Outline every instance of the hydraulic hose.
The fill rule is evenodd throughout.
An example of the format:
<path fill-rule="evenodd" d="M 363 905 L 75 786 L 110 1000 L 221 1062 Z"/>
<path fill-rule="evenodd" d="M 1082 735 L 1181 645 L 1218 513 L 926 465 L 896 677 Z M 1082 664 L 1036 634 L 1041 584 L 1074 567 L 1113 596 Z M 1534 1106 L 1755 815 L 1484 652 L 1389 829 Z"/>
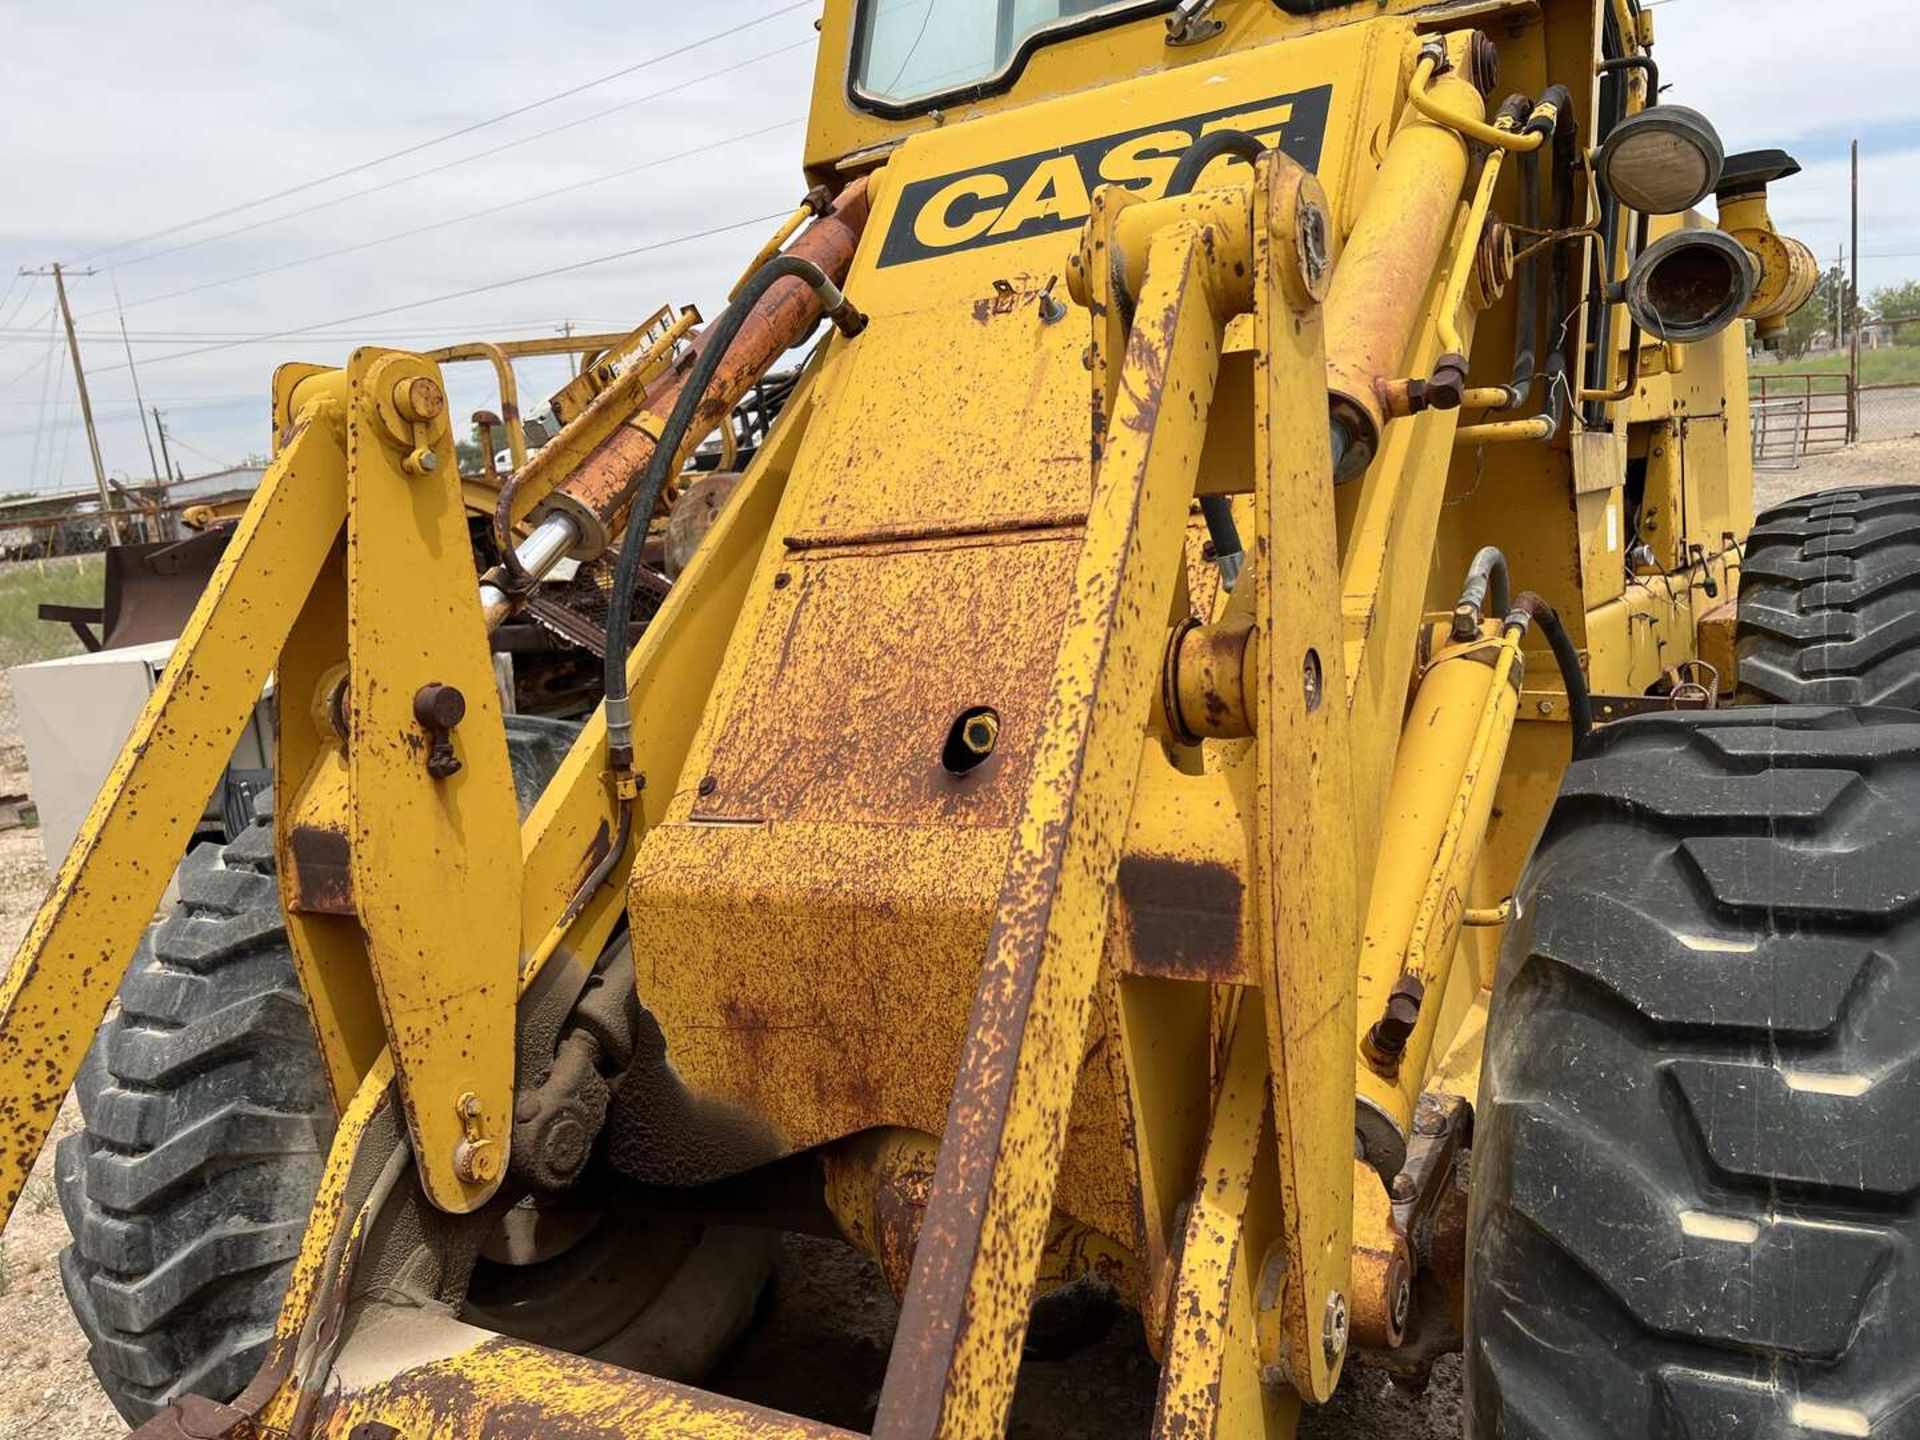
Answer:
<path fill-rule="evenodd" d="M 609 600 L 604 678 L 609 768 L 620 778 L 630 772 L 633 756 L 632 723 L 627 684 L 631 607 L 647 530 L 661 494 L 678 462 L 695 414 L 726 353 L 757 301 L 775 283 L 786 278 L 799 279 L 812 288 L 825 314 L 845 336 L 857 336 L 867 321 L 818 265 L 784 253 L 764 262 L 740 285 L 725 310 L 711 327 L 658 437 L 629 511 Z"/>
<path fill-rule="evenodd" d="M 1251 163 L 1267 149 L 1255 136 L 1239 130 L 1218 130 L 1204 135 L 1181 155 L 1164 193 L 1169 198 L 1190 193 L 1209 164 L 1223 156 L 1233 156 Z M 1233 590 L 1244 563 L 1244 549 L 1232 511 L 1230 498 L 1224 495 L 1201 496 L 1200 505 L 1224 589 Z"/>
<path fill-rule="evenodd" d="M 1511 610 L 1509 565 L 1503 552 L 1496 546 L 1484 546 L 1474 555 L 1454 611 L 1451 638 L 1460 643 L 1471 641 L 1477 635 L 1484 615 L 1488 609 L 1504 617 Z"/>
<path fill-rule="evenodd" d="M 1189 193 L 1197 183 L 1200 176 L 1212 161 L 1223 156 L 1231 155 L 1251 163 L 1267 148 L 1251 133 L 1235 130 L 1217 130 L 1205 134 L 1182 154 L 1167 184 L 1165 197 L 1173 197 Z"/>
<path fill-rule="evenodd" d="M 1538 625 L 1548 641 L 1568 697 L 1572 759 L 1581 758 L 1593 728 L 1593 709 L 1591 696 L 1577 651 L 1556 611 L 1537 592 L 1525 591 L 1514 597 L 1512 615 Z"/>

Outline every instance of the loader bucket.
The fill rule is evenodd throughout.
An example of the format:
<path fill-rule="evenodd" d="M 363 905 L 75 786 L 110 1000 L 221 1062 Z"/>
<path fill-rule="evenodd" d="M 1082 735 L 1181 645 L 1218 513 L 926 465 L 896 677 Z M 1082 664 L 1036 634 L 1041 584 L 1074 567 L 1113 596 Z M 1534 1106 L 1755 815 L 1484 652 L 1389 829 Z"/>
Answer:
<path fill-rule="evenodd" d="M 228 531 L 210 531 L 184 540 L 114 546 L 106 549 L 102 606 L 90 607 L 44 604 L 39 607 L 40 619 L 70 624 L 90 651 L 121 648 L 178 638 L 227 546 Z"/>

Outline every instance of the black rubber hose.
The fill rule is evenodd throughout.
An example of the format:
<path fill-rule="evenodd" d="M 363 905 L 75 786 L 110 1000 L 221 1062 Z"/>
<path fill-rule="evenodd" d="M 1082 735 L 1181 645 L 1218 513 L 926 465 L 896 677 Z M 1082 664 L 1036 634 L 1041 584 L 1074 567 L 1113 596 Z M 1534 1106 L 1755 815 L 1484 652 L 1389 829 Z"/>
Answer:
<path fill-rule="evenodd" d="M 1251 163 L 1267 149 L 1254 135 L 1238 130 L 1219 130 L 1204 135 L 1182 154 L 1166 187 L 1166 198 L 1189 194 L 1208 165 L 1221 156 L 1232 155 Z M 1206 521 L 1215 559 L 1227 590 L 1234 588 L 1245 554 L 1228 497 L 1220 495 L 1201 496 L 1201 511 Z"/>
<path fill-rule="evenodd" d="M 1165 197 L 1173 197 L 1188 193 L 1193 189 L 1201 174 L 1212 161 L 1224 155 L 1231 155 L 1251 163 L 1267 148 L 1254 136 L 1246 132 L 1234 130 L 1218 130 L 1204 135 L 1182 154 L 1167 185 Z"/>
<path fill-rule="evenodd" d="M 1452 634 L 1454 641 L 1463 643 L 1476 638 L 1483 615 L 1489 610 L 1504 618 L 1511 608 L 1509 566 L 1503 552 L 1497 547 L 1489 545 L 1481 548 L 1473 557 L 1454 612 Z"/>
<path fill-rule="evenodd" d="M 1230 591 L 1234 588 L 1244 561 L 1244 549 L 1233 514 L 1229 497 L 1222 495 L 1207 495 L 1200 498 L 1201 511 L 1207 525 L 1215 563 L 1220 570 L 1224 588 Z"/>
<path fill-rule="evenodd" d="M 777 281 L 791 277 L 806 282 L 821 299 L 823 308 L 844 334 L 858 334 L 866 322 L 823 271 L 810 261 L 784 254 L 768 259 L 740 288 L 729 305 L 703 335 L 705 341 L 663 427 L 630 508 L 609 600 L 604 675 L 610 766 L 618 771 L 631 763 L 631 723 L 627 708 L 627 662 L 629 657 L 631 608 L 644 543 L 655 508 L 709 384 L 749 313 L 768 289 Z"/>
<path fill-rule="evenodd" d="M 1572 759 L 1580 759 L 1594 728 L 1592 699 L 1577 651 L 1556 611 L 1536 592 L 1526 591 L 1514 597 L 1514 615 L 1524 615 L 1545 633 L 1568 697 Z"/>
<path fill-rule="evenodd" d="M 1536 339 L 1539 323 L 1539 256 L 1536 252 L 1520 262 L 1515 304 L 1515 355 L 1508 388 L 1512 396 L 1510 407 L 1517 410 L 1526 403 L 1532 386 L 1537 362 Z M 1539 231 L 1539 171 L 1537 150 L 1522 153 L 1520 182 L 1522 227 L 1530 239 Z"/>

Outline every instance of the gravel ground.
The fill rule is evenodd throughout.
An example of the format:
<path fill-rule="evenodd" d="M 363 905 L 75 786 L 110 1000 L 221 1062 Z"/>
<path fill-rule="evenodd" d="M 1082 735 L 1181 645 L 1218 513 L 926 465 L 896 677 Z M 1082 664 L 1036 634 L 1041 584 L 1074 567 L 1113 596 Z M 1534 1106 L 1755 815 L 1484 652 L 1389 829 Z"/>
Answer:
<path fill-rule="evenodd" d="M 713 1383 L 729 1393 L 862 1429 L 870 1423 L 894 1321 L 893 1305 L 871 1264 L 841 1247 L 795 1238 L 786 1245 L 762 1316 Z M 0 1440 L 59 1436 L 84 1440 L 125 1434 L 88 1370 L 83 1341 L 69 1314 L 57 1275 L 57 1254 L 68 1238 L 52 1188 L 50 1146 L 0 1244 Z M 1156 1373 L 1135 1325 L 1122 1322 L 1108 1338 L 1068 1362 L 1028 1364 L 1022 1371 L 1014 1435 L 1065 1440 L 1142 1433 L 1153 1402 Z M 1353 1376 L 1333 1403 L 1303 1420 L 1301 1434 L 1314 1440 L 1439 1440 L 1459 1434 L 1459 1365 L 1447 1361 L 1424 1396 L 1407 1396 L 1376 1375 Z M 1839 454 L 1809 458 L 1799 469 L 1756 476 L 1756 501 L 1761 508 L 1804 491 L 1854 484 L 1920 482 L 1920 437 L 1866 443 Z M 10 955 L 30 922 L 46 885 L 36 830 L 0 831 L 0 954 Z M 0 678 L 0 795 L 29 788 L 6 685 Z M 76 1121 L 70 1101 L 55 1134 L 66 1134 Z"/>

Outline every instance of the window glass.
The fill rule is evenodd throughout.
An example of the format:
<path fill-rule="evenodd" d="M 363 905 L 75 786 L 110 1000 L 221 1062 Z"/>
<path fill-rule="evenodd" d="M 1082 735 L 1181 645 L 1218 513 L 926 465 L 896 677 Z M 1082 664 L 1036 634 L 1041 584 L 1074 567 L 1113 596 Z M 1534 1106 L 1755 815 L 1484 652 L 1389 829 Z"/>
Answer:
<path fill-rule="evenodd" d="M 864 0 L 853 79 L 856 92 L 873 99 L 895 103 L 942 94 L 992 78 L 1005 69 L 1028 36 L 1091 15 L 1142 8 L 1144 0 Z"/>

